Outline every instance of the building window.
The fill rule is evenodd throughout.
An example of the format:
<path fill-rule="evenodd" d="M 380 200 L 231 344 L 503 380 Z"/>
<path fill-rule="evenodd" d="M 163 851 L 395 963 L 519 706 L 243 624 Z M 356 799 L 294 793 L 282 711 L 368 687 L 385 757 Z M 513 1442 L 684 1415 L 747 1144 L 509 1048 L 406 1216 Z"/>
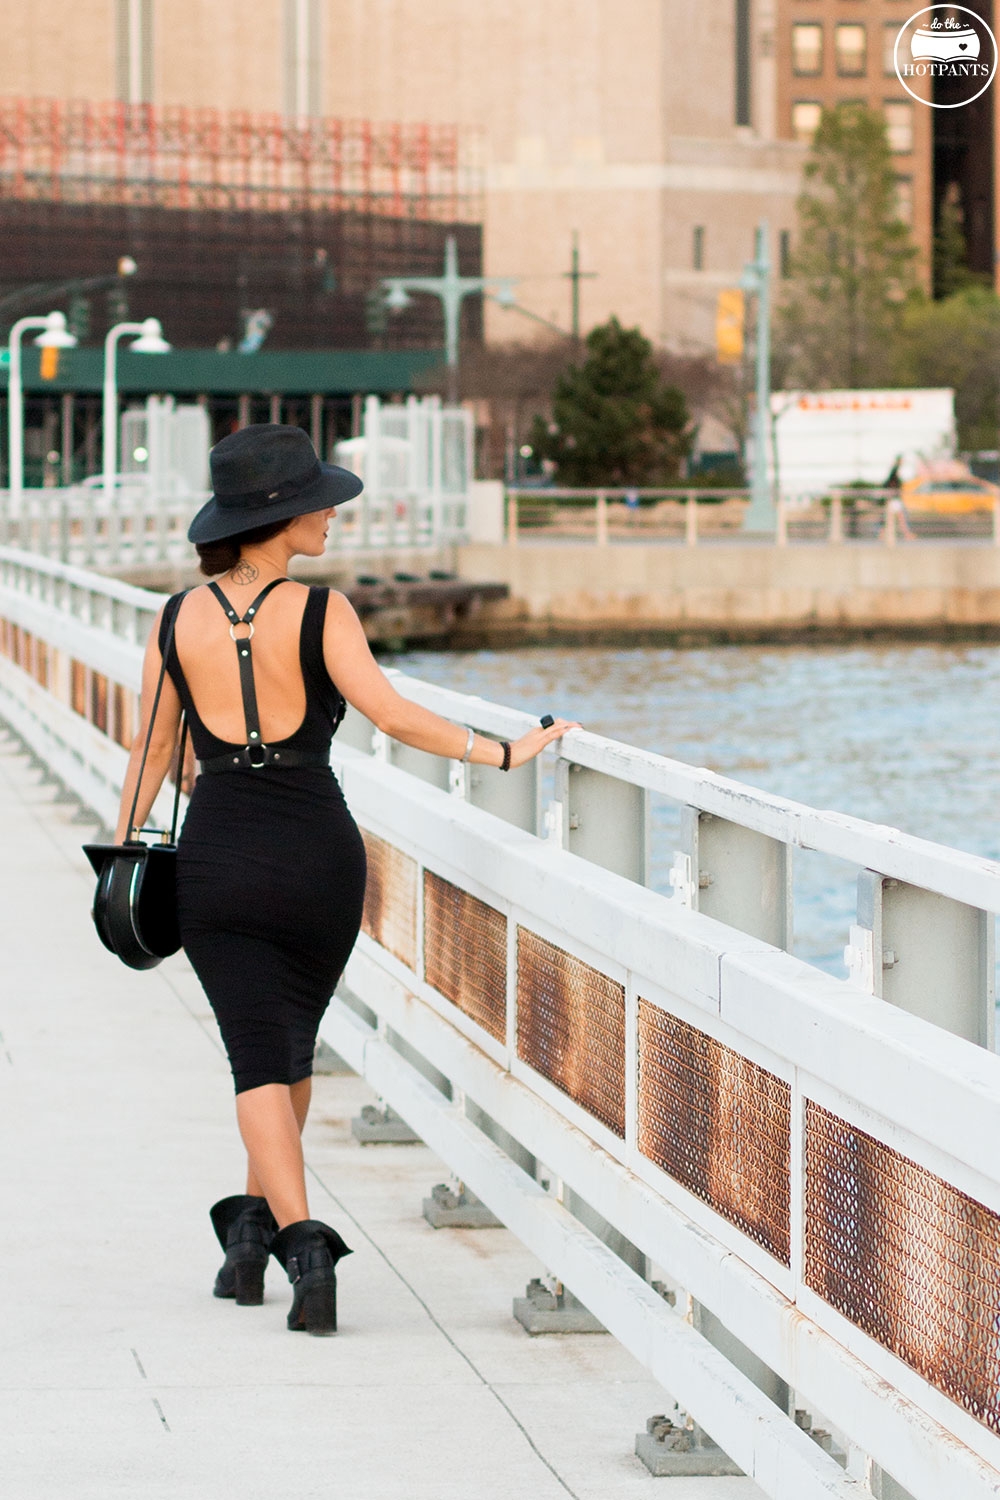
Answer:
<path fill-rule="evenodd" d="M 792 128 L 793 134 L 797 140 L 805 144 L 811 144 L 814 135 L 819 124 L 822 112 L 822 105 L 816 101 L 796 101 L 792 106 Z"/>
<path fill-rule="evenodd" d="M 837 71 L 839 76 L 860 76 L 865 74 L 867 69 L 867 37 L 866 28 L 863 24 L 847 23 L 837 23 L 835 30 L 835 44 Z"/>
<path fill-rule="evenodd" d="M 693 229 L 692 246 L 692 266 L 694 270 L 701 271 L 705 269 L 705 228 L 701 225 L 695 225 Z"/>
<path fill-rule="evenodd" d="M 913 105 L 907 101 L 887 101 L 884 107 L 889 145 L 892 152 L 905 153 L 911 152 L 913 148 Z"/>
<path fill-rule="evenodd" d="M 883 27 L 883 71 L 886 76 L 895 76 L 895 50 L 896 40 L 902 27 L 896 22 L 886 22 Z"/>
<path fill-rule="evenodd" d="M 822 73 L 823 63 L 823 28 L 821 24 L 813 23 L 795 23 L 792 28 L 792 49 L 793 73 L 797 76 L 815 76 Z"/>
<path fill-rule="evenodd" d="M 791 275 L 791 231 L 784 229 L 779 232 L 779 273 L 782 279 L 789 279 Z"/>
<path fill-rule="evenodd" d="M 734 34 L 735 50 L 735 125 L 748 127 L 751 123 L 751 69 L 750 65 L 751 47 L 750 0 L 735 0 Z"/>
<path fill-rule="evenodd" d="M 896 201 L 895 205 L 897 217 L 905 224 L 912 225 L 913 221 L 913 181 L 911 177 L 905 176 L 898 176 L 895 180 Z"/>
<path fill-rule="evenodd" d="M 116 81 L 117 97 L 127 103 L 149 103 L 153 97 L 153 0 L 117 0 L 116 15 Z"/>
<path fill-rule="evenodd" d="M 321 116 L 322 112 L 321 62 L 321 22 L 322 0 L 284 0 L 284 84 L 285 114 L 293 118 Z"/>

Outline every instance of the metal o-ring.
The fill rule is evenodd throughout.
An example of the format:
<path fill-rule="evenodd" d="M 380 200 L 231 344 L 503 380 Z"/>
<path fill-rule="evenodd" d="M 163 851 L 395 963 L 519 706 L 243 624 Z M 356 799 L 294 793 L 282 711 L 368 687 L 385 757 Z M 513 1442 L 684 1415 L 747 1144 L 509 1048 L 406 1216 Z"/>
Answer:
<path fill-rule="evenodd" d="M 253 623 L 249 621 L 241 621 L 237 620 L 229 625 L 229 631 L 231 638 L 234 642 L 244 642 L 252 639 L 255 631 L 255 627 Z M 237 624 L 243 624 L 247 626 L 249 631 L 248 636 L 239 638 L 235 635 L 235 629 Z"/>

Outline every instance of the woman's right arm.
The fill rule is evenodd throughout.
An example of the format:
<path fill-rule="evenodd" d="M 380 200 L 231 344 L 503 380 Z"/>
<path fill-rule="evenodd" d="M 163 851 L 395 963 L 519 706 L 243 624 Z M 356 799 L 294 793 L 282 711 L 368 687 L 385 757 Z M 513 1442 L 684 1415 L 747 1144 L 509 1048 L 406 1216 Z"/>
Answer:
<path fill-rule="evenodd" d="M 176 749 L 181 710 L 181 705 L 172 680 L 168 673 L 164 679 L 135 815 L 135 826 L 143 826 L 159 791 Z M 144 659 L 140 704 L 140 725 L 132 744 L 115 833 L 115 843 L 123 843 L 130 837 L 129 814 L 135 792 L 162 660 L 158 643 L 162 609 L 154 623 L 148 642 Z"/>
<path fill-rule="evenodd" d="M 467 730 L 399 695 L 373 657 L 358 616 L 345 596 L 330 590 L 324 635 L 324 655 L 328 673 L 348 702 L 368 718 L 379 730 L 409 746 L 460 761 L 466 753 Z M 569 729 L 582 727 L 574 722 L 558 719 L 548 728 L 533 728 L 511 744 L 510 768 L 525 764 Z M 504 756 L 499 742 L 477 733 L 469 760 L 499 768 Z"/>

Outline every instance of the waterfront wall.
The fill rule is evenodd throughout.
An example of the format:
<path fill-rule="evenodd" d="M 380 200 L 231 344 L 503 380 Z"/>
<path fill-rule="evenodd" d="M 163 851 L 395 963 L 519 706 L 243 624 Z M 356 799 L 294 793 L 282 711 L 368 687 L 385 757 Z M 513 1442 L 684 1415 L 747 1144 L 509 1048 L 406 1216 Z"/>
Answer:
<path fill-rule="evenodd" d="M 484 607 L 467 625 L 468 638 L 490 643 L 618 637 L 745 640 L 878 634 L 1000 634 L 1000 549 L 987 542 L 919 540 L 890 547 L 880 543 L 771 545 L 751 542 L 714 542 L 695 547 L 665 544 L 522 543 L 516 546 L 465 545 L 456 550 L 460 577 L 508 584 L 511 597 Z"/>

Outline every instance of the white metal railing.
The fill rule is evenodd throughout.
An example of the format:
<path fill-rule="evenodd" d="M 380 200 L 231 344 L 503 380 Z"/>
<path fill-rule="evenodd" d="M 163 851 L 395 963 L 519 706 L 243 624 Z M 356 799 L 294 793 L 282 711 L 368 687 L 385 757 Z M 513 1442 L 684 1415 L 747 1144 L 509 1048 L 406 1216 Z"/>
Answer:
<path fill-rule="evenodd" d="M 672 541 L 692 545 L 741 537 L 749 490 L 724 488 L 601 488 L 511 487 L 506 488 L 506 537 L 509 545 L 522 540 L 588 540 L 602 547 L 614 541 Z M 894 546 L 902 539 L 965 539 L 1000 545 L 1000 506 L 964 515 L 911 512 L 908 517 L 886 502 L 896 497 L 896 492 L 873 487 L 833 488 L 823 500 L 811 495 L 782 494 L 776 501 L 774 542 L 780 547 L 795 541 L 841 543 L 854 539 Z"/>
<path fill-rule="evenodd" d="M 867 1494 L 876 1464 L 919 1500 L 1000 1495 L 1000 1163 L 1000 1060 L 987 1047 L 992 1006 L 992 913 L 1000 909 L 1000 865 L 831 812 L 820 811 L 580 730 L 566 737 L 555 760 L 553 796 L 542 805 L 546 770 L 537 762 L 509 774 L 438 760 L 389 741 L 351 711 L 335 743 L 334 764 L 369 848 L 370 884 L 364 931 L 322 1033 L 647 1367 L 767 1494 L 785 1500 Z M 0 714 L 109 822 L 125 760 L 115 692 L 136 692 L 143 631 L 158 597 L 0 548 Z M 797 847 L 826 850 L 860 868 L 853 980 L 838 981 L 782 951 L 789 932 L 790 852 Z M 397 675 L 398 690 L 450 717 L 506 739 L 526 727 L 525 714 Z M 682 808 L 672 899 L 647 889 L 650 794 L 666 795 Z M 846 1448 L 846 1472 L 789 1418 L 789 1400 L 820 1415 Z M 581 1203 L 636 1250 L 628 1265 L 580 1221 Z M 655 1278 L 676 1289 L 676 1312 L 650 1286 Z"/>
<path fill-rule="evenodd" d="M 25 490 L 16 514 L 12 512 L 9 492 L 0 491 L 0 543 L 79 567 L 121 570 L 160 564 L 190 564 L 194 554 L 186 535 L 190 520 L 207 495 L 157 498 L 141 478 L 120 481 L 110 504 L 93 484 Z M 331 524 L 328 544 L 331 552 L 349 552 L 414 550 L 431 551 L 464 539 L 468 528 L 468 499 L 464 495 L 435 495 L 402 489 L 384 488 L 364 491 L 358 499 L 338 511 Z"/>

